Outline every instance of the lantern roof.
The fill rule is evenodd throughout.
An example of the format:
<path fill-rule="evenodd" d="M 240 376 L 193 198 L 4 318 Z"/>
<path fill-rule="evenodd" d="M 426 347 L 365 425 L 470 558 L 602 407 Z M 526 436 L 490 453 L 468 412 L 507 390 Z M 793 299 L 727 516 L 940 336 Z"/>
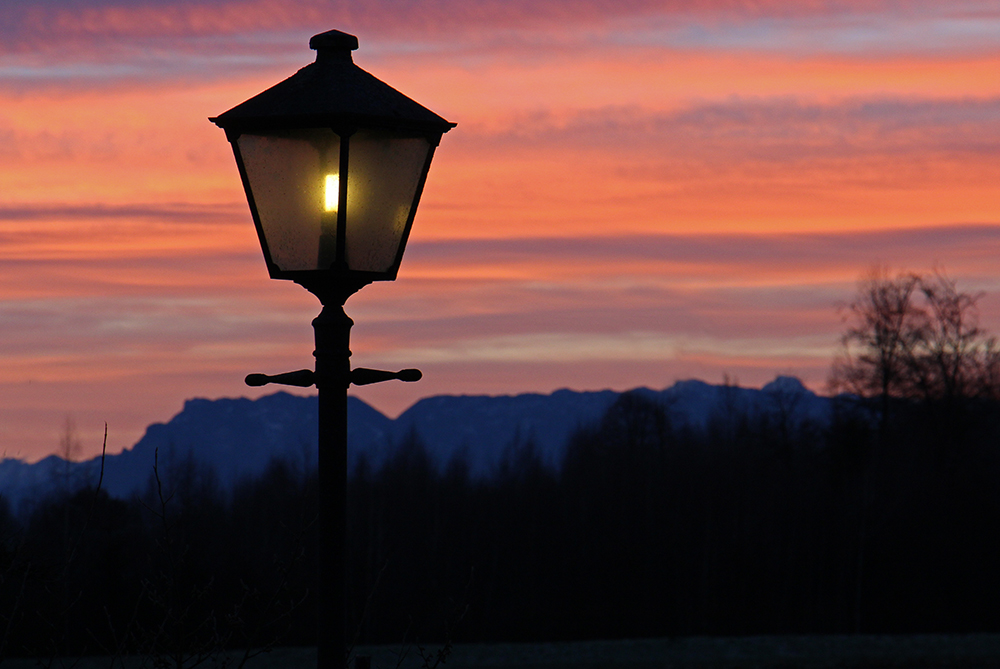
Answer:
<path fill-rule="evenodd" d="M 315 127 L 350 128 L 354 126 L 374 126 L 410 132 L 445 133 L 456 125 L 429 110 L 354 64 L 351 52 L 359 47 L 357 37 L 337 30 L 333 30 L 312 36 L 308 46 L 317 51 L 316 61 L 304 67 L 292 76 L 210 120 L 225 130 L 238 132 Z"/>

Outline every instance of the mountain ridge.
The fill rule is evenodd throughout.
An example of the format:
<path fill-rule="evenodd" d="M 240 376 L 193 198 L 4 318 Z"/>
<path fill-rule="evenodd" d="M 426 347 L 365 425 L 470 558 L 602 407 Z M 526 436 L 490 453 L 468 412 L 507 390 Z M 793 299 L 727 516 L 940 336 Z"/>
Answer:
<path fill-rule="evenodd" d="M 760 389 L 711 384 L 697 380 L 679 381 L 662 391 L 639 387 L 625 392 L 557 390 L 549 394 L 529 393 L 514 395 L 437 395 L 419 400 L 393 420 L 354 396 L 348 399 L 348 460 L 352 470 L 363 456 L 370 467 L 379 468 L 408 438 L 419 438 L 435 466 L 442 469 L 457 456 L 465 458 L 472 476 L 490 477 L 512 448 L 531 442 L 544 465 L 558 470 L 568 441 L 575 431 L 597 424 L 615 401 L 625 393 L 634 393 L 663 406 L 673 424 L 704 431 L 715 416 L 765 416 L 798 424 L 806 420 L 825 424 L 831 414 L 831 398 L 816 395 L 794 377 L 780 376 Z M 276 458 L 300 473 L 316 467 L 318 397 L 300 396 L 281 391 L 252 400 L 247 398 L 189 399 L 170 421 L 150 424 L 142 438 L 132 447 L 105 459 L 102 486 L 111 496 L 123 498 L 141 493 L 152 481 L 154 466 L 163 479 L 194 463 L 224 492 L 231 492 L 241 481 L 261 475 Z M 102 458 L 72 463 L 53 455 L 31 465 L 15 459 L 0 459 L 0 494 L 16 513 L 23 513 L 44 496 L 97 484 Z"/>

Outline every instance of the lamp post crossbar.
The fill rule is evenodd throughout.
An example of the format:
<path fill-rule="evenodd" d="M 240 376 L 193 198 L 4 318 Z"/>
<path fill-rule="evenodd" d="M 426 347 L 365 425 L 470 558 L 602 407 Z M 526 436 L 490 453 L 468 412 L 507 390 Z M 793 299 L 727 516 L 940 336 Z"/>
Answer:
<path fill-rule="evenodd" d="M 350 372 L 350 384 L 360 386 L 392 380 L 411 382 L 419 381 L 423 376 L 419 369 L 408 368 L 395 372 L 365 368 L 353 368 Z M 316 374 L 311 370 L 305 369 L 275 375 L 255 374 L 246 375 L 245 381 L 248 386 L 257 387 L 273 383 L 278 384 L 301 387 L 309 387 L 316 384 Z"/>

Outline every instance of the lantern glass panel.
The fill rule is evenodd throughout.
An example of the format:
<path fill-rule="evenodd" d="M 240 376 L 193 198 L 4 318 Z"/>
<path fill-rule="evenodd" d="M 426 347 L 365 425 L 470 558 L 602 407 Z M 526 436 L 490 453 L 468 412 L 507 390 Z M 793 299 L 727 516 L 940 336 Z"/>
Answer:
<path fill-rule="evenodd" d="M 385 272 L 392 269 L 396 261 L 431 146 L 429 141 L 422 137 L 398 137 L 384 131 L 369 129 L 360 129 L 350 137 L 348 177 L 346 246 L 346 261 L 349 269 L 358 271 Z"/>
<path fill-rule="evenodd" d="M 237 139 L 239 150 L 257 213 L 270 260 L 282 271 L 327 269 L 334 263 L 336 252 L 336 220 L 339 201 L 339 137 L 327 128 L 264 135 L 244 134 Z"/>

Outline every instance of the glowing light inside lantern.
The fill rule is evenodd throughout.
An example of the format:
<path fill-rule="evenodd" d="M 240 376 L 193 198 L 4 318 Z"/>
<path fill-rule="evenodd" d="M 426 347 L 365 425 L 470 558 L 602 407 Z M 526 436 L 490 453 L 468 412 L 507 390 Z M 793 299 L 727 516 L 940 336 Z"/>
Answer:
<path fill-rule="evenodd" d="M 339 195 L 340 188 L 339 183 L 339 174 L 328 174 L 325 178 L 325 211 L 336 213 L 338 209 Z"/>

